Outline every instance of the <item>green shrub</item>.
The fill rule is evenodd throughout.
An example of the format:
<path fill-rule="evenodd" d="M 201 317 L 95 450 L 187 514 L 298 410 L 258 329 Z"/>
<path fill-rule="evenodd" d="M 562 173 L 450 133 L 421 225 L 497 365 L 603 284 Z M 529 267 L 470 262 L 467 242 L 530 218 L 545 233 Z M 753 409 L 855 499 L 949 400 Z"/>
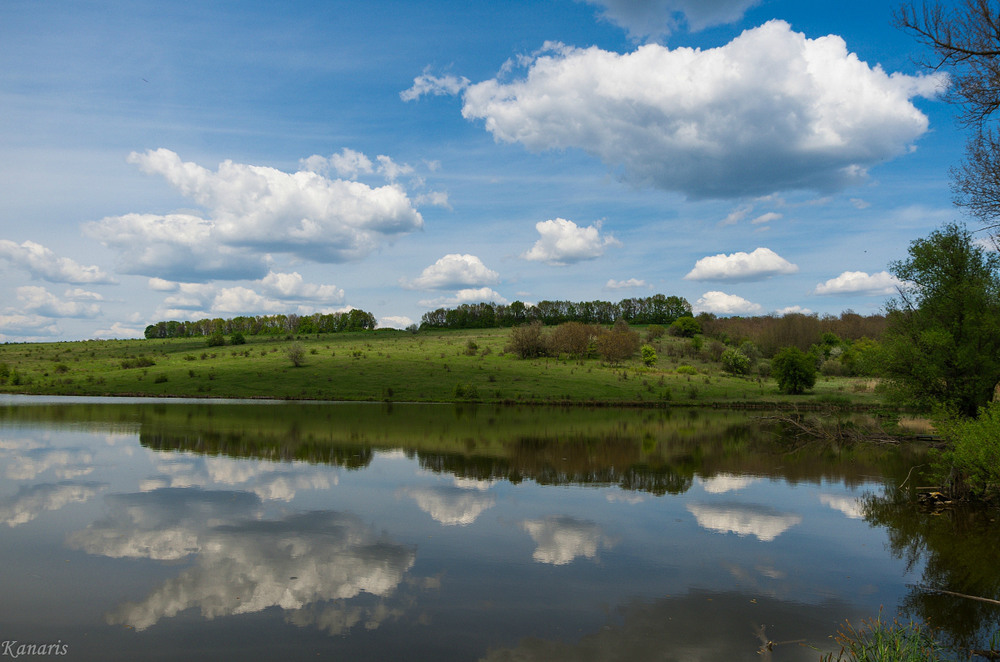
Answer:
<path fill-rule="evenodd" d="M 669 327 L 669 333 L 674 336 L 691 338 L 701 333 L 701 327 L 698 321 L 694 317 L 686 316 L 677 318 Z"/>
<path fill-rule="evenodd" d="M 286 348 L 286 355 L 295 367 L 301 367 L 304 363 L 305 355 L 305 351 L 303 347 L 300 343 L 293 343 Z"/>
<path fill-rule="evenodd" d="M 751 368 L 751 359 L 739 350 L 734 348 L 728 348 L 722 352 L 720 359 L 724 370 L 734 375 L 745 375 L 749 373 Z"/>
<path fill-rule="evenodd" d="M 514 327 L 511 331 L 506 350 L 516 354 L 520 359 L 533 358 L 545 355 L 546 351 L 546 343 L 542 333 L 542 326 L 541 322 L 536 321 L 519 327 Z"/>
<path fill-rule="evenodd" d="M 662 326 L 657 324 L 651 324 L 647 329 L 647 340 L 651 342 L 661 337 L 666 333 L 666 329 Z"/>
<path fill-rule="evenodd" d="M 221 332 L 217 332 L 209 336 L 206 342 L 208 347 L 222 346 L 226 346 L 226 341 L 224 336 Z"/>
<path fill-rule="evenodd" d="M 692 366 L 684 364 L 677 367 L 676 371 L 678 374 L 693 375 L 697 374 L 697 369 Z"/>
<path fill-rule="evenodd" d="M 657 360 L 657 356 L 653 347 L 647 344 L 641 347 L 640 351 L 643 363 L 647 366 L 653 366 Z"/>
<path fill-rule="evenodd" d="M 980 409 L 977 419 L 951 419 L 936 425 L 949 446 L 939 456 L 939 470 L 943 475 L 943 481 L 953 494 L 980 498 L 1000 489 L 1000 403 L 992 402 Z"/>
<path fill-rule="evenodd" d="M 239 332 L 234 332 L 230 337 L 230 344 L 235 345 L 242 345 L 246 343 L 246 340 L 243 334 Z"/>
<path fill-rule="evenodd" d="M 120 364 L 123 369 L 143 368 L 155 365 L 155 361 L 149 357 L 141 356 L 123 359 Z"/>
<path fill-rule="evenodd" d="M 815 385 L 816 377 L 816 367 L 814 357 L 795 347 L 786 347 L 779 351 L 772 360 L 771 371 L 778 383 L 779 390 L 788 394 L 801 394 Z"/>

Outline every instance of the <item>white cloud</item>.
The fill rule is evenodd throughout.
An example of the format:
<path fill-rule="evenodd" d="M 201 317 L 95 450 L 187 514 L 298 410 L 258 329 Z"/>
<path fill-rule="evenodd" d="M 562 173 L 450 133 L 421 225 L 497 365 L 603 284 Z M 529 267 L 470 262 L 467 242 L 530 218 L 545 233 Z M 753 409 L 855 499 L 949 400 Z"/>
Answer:
<path fill-rule="evenodd" d="M 357 178 L 359 174 L 373 174 L 373 165 L 370 159 L 362 153 L 345 147 L 339 154 L 333 154 L 328 159 L 318 155 L 314 155 L 300 161 L 300 169 L 325 176 L 332 170 L 340 177 L 345 177 L 353 180 Z"/>
<path fill-rule="evenodd" d="M 707 529 L 722 533 L 735 533 L 741 537 L 753 535 L 763 542 L 770 542 L 791 527 L 801 523 L 802 517 L 797 514 L 780 512 L 770 508 L 741 505 L 721 505 L 690 504 L 686 507 L 695 517 L 699 525 Z"/>
<path fill-rule="evenodd" d="M 504 304 L 508 303 L 507 299 L 502 296 L 493 289 L 486 287 L 480 288 L 468 288 L 459 290 L 453 297 L 445 297 L 432 300 L 423 300 L 419 302 L 421 306 L 432 308 L 456 306 L 463 304 L 467 304 L 487 302 L 491 302 L 499 304 Z"/>
<path fill-rule="evenodd" d="M 119 322 L 113 322 L 110 328 L 97 330 L 92 333 L 91 337 L 97 339 L 113 339 L 135 338 L 140 339 L 144 337 L 144 328 L 137 328 L 128 326 Z"/>
<path fill-rule="evenodd" d="M 428 205 L 446 208 L 450 210 L 452 208 L 449 201 L 449 196 L 447 192 L 435 191 L 419 194 L 414 199 L 414 205 L 419 206 Z"/>
<path fill-rule="evenodd" d="M 342 303 L 345 295 L 344 290 L 333 285 L 319 285 L 304 282 L 303 278 L 298 272 L 286 273 L 280 273 L 272 272 L 260 281 L 263 291 L 284 300 L 301 300 L 328 303 Z"/>
<path fill-rule="evenodd" d="M 378 319 L 378 328 L 385 328 L 404 329 L 414 324 L 414 322 L 411 318 L 404 316 L 385 316 Z"/>
<path fill-rule="evenodd" d="M 913 96 L 936 96 L 948 80 L 942 73 L 923 76 L 889 75 L 877 66 L 873 68 L 848 51 L 843 39 L 835 35 L 810 40 L 780 20 L 746 31 L 723 47 L 701 50 L 647 44 L 627 54 L 553 44 L 528 59 L 525 77 L 508 81 L 497 78 L 471 85 L 463 92 L 463 117 L 482 120 L 498 142 L 519 142 L 532 151 L 578 148 L 589 152 L 634 183 L 680 192 L 694 198 L 748 196 L 789 189 L 836 189 L 865 179 L 867 168 L 909 151 L 911 144 L 927 130 L 928 118 L 909 101 Z"/>
<path fill-rule="evenodd" d="M 701 296 L 692 308 L 695 313 L 708 312 L 721 315 L 752 315 L 761 313 L 764 309 L 761 305 L 751 302 L 740 296 L 728 294 L 718 291 L 710 291 Z"/>
<path fill-rule="evenodd" d="M 738 252 L 729 255 L 720 254 L 699 259 L 692 270 L 683 278 L 687 280 L 712 281 L 748 281 L 765 279 L 774 275 L 796 273 L 798 269 L 797 265 L 792 264 L 767 248 L 759 247 L 750 253 Z"/>
<path fill-rule="evenodd" d="M 486 267 L 479 257 L 469 254 L 448 254 L 423 270 L 421 275 L 411 281 L 400 279 L 403 286 L 412 289 L 449 289 L 489 285 L 499 282 L 500 278 L 498 273 Z"/>
<path fill-rule="evenodd" d="M 764 224 L 772 222 L 778 220 L 782 218 L 782 214 L 774 212 L 769 212 L 755 218 L 751 222 L 751 224 L 756 225 Z"/>
<path fill-rule="evenodd" d="M 415 78 L 412 86 L 408 89 L 400 92 L 400 98 L 404 101 L 412 101 L 418 99 L 422 96 L 429 94 L 437 96 L 453 96 L 458 94 L 470 84 L 469 79 L 452 75 L 433 76 L 426 69 L 423 74 Z"/>
<path fill-rule="evenodd" d="M 586 227 L 579 227 L 574 222 L 561 218 L 537 223 L 535 227 L 541 236 L 530 250 L 522 254 L 522 258 L 532 261 L 542 261 L 555 266 L 561 266 L 581 261 L 595 259 L 603 255 L 605 248 L 609 246 L 621 246 L 620 242 L 610 235 L 600 236 L 601 223 L 597 222 L 593 225 Z"/>
<path fill-rule="evenodd" d="M 521 527 L 532 537 L 536 544 L 536 549 L 532 556 L 535 561 L 555 565 L 566 565 L 581 556 L 590 559 L 597 557 L 598 547 L 611 547 L 611 542 L 602 532 L 601 528 L 595 523 L 565 516 L 547 518 L 543 520 L 527 520 L 521 523 Z"/>
<path fill-rule="evenodd" d="M 22 311 L 52 318 L 94 318 L 100 313 L 100 308 L 97 304 L 63 300 L 39 286 L 24 286 L 17 289 L 17 296 Z"/>
<path fill-rule="evenodd" d="M 643 288 L 649 287 L 648 283 L 644 280 L 633 278 L 622 281 L 617 281 L 613 279 L 609 279 L 605 286 L 605 289 L 612 290 Z"/>
<path fill-rule="evenodd" d="M 28 271 L 34 277 L 53 282 L 80 284 L 115 283 L 113 278 L 96 266 L 83 266 L 69 258 L 56 256 L 53 251 L 42 245 L 31 241 L 26 241 L 19 245 L 9 240 L 0 240 L 0 259 L 4 259 Z"/>
<path fill-rule="evenodd" d="M 729 213 L 726 218 L 718 223 L 719 226 L 727 226 L 736 224 L 743 220 L 752 210 L 752 206 L 740 206 Z"/>
<path fill-rule="evenodd" d="M 740 20 L 748 9 L 759 4 L 761 0 L 584 0 L 589 4 L 603 7 L 602 17 L 623 28 L 634 38 L 659 38 L 668 36 L 685 26 L 692 32 Z"/>
<path fill-rule="evenodd" d="M 305 169 L 291 174 L 269 167 L 223 162 L 215 172 L 191 162 L 184 162 L 172 151 L 163 149 L 131 154 L 128 159 L 147 173 L 162 175 L 175 189 L 207 210 L 207 218 L 186 214 L 167 215 L 135 214 L 108 218 L 86 225 L 86 231 L 121 253 L 125 272 L 181 281 L 256 278 L 266 275 L 265 260 L 254 252 L 285 253 L 304 259 L 327 263 L 361 259 L 389 239 L 420 229 L 424 222 L 401 187 L 394 185 L 373 188 L 360 182 L 328 178 Z M 379 167 L 392 178 L 407 171 L 408 166 L 399 166 L 386 157 Z"/>
<path fill-rule="evenodd" d="M 412 174 L 414 170 L 413 167 L 407 164 L 397 164 L 389 157 L 385 155 L 378 155 L 376 158 L 379 164 L 377 171 L 384 176 L 388 181 L 392 182 L 402 175 Z"/>
<path fill-rule="evenodd" d="M 0 313 L 0 339 L 6 340 L 10 337 L 43 337 L 59 335 L 61 332 L 57 324 L 53 323 L 51 318 L 35 314 L 26 315 L 19 313 L 8 314 Z"/>
<path fill-rule="evenodd" d="M 859 271 L 846 271 L 838 276 L 816 286 L 813 293 L 818 295 L 855 294 L 880 295 L 896 294 L 897 287 L 905 284 L 893 275 L 885 271 L 869 275 L 868 273 Z"/>
<path fill-rule="evenodd" d="M 790 314 L 800 314 L 809 315 L 813 312 L 811 309 L 802 307 L 798 305 L 794 305 L 790 306 L 784 307 L 775 311 L 777 315 L 782 316 Z"/>

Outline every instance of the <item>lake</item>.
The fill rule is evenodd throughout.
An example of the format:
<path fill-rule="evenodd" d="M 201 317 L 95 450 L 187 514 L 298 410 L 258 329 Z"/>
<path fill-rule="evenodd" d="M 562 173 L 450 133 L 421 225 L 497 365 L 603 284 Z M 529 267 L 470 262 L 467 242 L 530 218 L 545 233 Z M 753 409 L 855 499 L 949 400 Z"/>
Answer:
<path fill-rule="evenodd" d="M 989 512 L 924 512 L 897 499 L 897 489 L 926 458 L 918 448 L 833 446 L 794 438 L 753 412 L 675 409 L 641 410 L 430 405 L 198 401 L 0 396 L 0 643 L 6 656 L 25 644 L 44 646 L 70 660 L 306 660 L 818 660 L 844 621 L 903 612 L 943 628 L 942 637 L 958 646 L 980 645 L 997 627 L 997 607 L 932 589 L 1000 598 L 996 522 Z"/>

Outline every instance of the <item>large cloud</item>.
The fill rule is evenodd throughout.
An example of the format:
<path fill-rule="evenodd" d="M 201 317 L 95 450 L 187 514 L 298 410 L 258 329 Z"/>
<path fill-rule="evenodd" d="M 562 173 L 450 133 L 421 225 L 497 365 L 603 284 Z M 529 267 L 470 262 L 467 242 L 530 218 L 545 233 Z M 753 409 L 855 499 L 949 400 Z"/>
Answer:
<path fill-rule="evenodd" d="M 421 300 L 419 305 L 432 308 L 457 306 L 463 304 L 470 304 L 486 302 L 490 302 L 500 304 L 506 304 L 508 300 L 492 289 L 488 287 L 480 288 L 465 288 L 456 292 L 454 296 L 448 297 L 443 297 L 431 300 Z"/>
<path fill-rule="evenodd" d="M 709 291 L 699 298 L 693 307 L 694 313 L 707 312 L 723 315 L 754 315 L 763 312 L 763 307 L 759 304 L 751 302 L 744 298 L 737 295 L 728 294 L 720 291 Z"/>
<path fill-rule="evenodd" d="M 738 252 L 729 255 L 720 254 L 699 259 L 692 270 L 684 276 L 684 280 L 713 281 L 748 281 L 764 279 L 774 275 L 797 273 L 798 267 L 767 248 L 759 247 L 750 253 Z"/>
<path fill-rule="evenodd" d="M 265 274 L 263 260 L 251 252 L 283 253 L 320 262 L 333 263 L 364 258 L 385 240 L 422 228 L 423 220 L 401 187 L 394 184 L 374 188 L 356 181 L 329 178 L 310 170 L 288 173 L 268 167 L 223 162 L 214 172 L 192 162 L 182 162 L 178 155 L 167 149 L 130 154 L 129 160 L 147 173 L 162 175 L 175 189 L 207 210 L 207 218 L 186 214 L 167 215 L 135 214 L 107 218 L 87 226 L 87 232 L 124 254 L 123 272 L 191 281 L 201 278 L 259 278 Z M 379 171 L 392 179 L 413 169 L 379 156 Z M 365 163 L 355 157 L 352 165 L 332 161 L 330 168 L 364 170 Z M 320 169 L 313 158 L 305 166 Z"/>
<path fill-rule="evenodd" d="M 909 101 L 913 96 L 935 96 L 948 81 L 943 73 L 924 76 L 890 75 L 859 60 L 836 35 L 810 40 L 781 21 L 772 21 L 744 33 L 725 46 L 706 50 L 645 45 L 627 54 L 550 44 L 527 61 L 526 76 L 507 82 L 495 78 L 468 87 L 464 92 L 463 117 L 482 120 L 498 142 L 519 142 L 531 150 L 579 148 L 593 154 L 633 182 L 679 192 L 694 198 L 747 196 L 787 189 L 835 189 L 863 179 L 869 167 L 904 153 L 928 128 L 928 118 Z"/>
<path fill-rule="evenodd" d="M 651 37 L 657 38 L 667 36 L 685 25 L 692 31 L 698 31 L 712 26 L 726 24 L 740 20 L 747 9 L 759 4 L 760 0 L 584 0 L 589 4 L 603 7 L 602 16 L 613 23 L 626 29 L 630 35 L 636 38 Z"/>
<path fill-rule="evenodd" d="M 873 274 L 859 271 L 846 271 L 838 276 L 816 286 L 813 293 L 819 295 L 854 294 L 883 295 L 893 294 L 897 292 L 897 287 L 904 285 L 904 283 L 891 274 L 885 271 Z"/>
<path fill-rule="evenodd" d="M 61 299 L 44 288 L 39 286 L 22 286 L 17 289 L 17 296 L 22 311 L 41 315 L 52 318 L 94 318 L 101 312 L 98 304 L 86 302 L 90 293 L 79 290 L 66 291 L 66 299 Z M 83 303 L 78 299 L 84 299 Z"/>
<path fill-rule="evenodd" d="M 421 275 L 411 281 L 400 280 L 405 287 L 419 289 L 448 289 L 478 287 L 497 283 L 499 279 L 499 274 L 485 266 L 479 257 L 469 254 L 448 254 L 423 270 Z"/>
<path fill-rule="evenodd" d="M 0 240 L 0 257 L 30 272 L 32 276 L 53 282 L 80 284 L 113 283 L 117 281 L 96 266 L 83 266 L 69 258 L 56 256 L 53 251 L 42 245 L 31 241 L 26 241 L 19 245 L 9 240 Z"/>
<path fill-rule="evenodd" d="M 604 254 L 605 247 L 621 245 L 613 236 L 600 234 L 601 222 L 587 227 L 579 227 L 572 221 L 560 218 L 537 223 L 535 227 L 541 236 L 529 251 L 521 255 L 523 259 L 534 261 L 542 261 L 552 265 L 559 266 L 597 258 Z"/>
<path fill-rule="evenodd" d="M 252 283 L 252 287 L 239 286 L 225 287 L 202 283 L 179 283 L 157 278 L 150 279 L 149 286 L 153 290 L 171 293 L 164 300 L 159 312 L 169 317 L 175 316 L 190 317 L 194 313 L 254 314 L 287 312 L 297 306 L 300 313 L 315 313 L 318 305 L 323 311 L 334 311 L 333 304 L 341 304 L 344 299 L 344 290 L 333 285 L 308 284 L 298 272 L 284 273 L 271 271 L 263 278 Z"/>

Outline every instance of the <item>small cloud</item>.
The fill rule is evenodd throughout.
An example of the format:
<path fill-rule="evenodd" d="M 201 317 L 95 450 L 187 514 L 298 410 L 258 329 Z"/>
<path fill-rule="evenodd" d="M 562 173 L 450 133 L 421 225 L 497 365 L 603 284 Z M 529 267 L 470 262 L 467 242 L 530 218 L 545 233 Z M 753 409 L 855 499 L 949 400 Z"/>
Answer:
<path fill-rule="evenodd" d="M 854 294 L 879 295 L 886 295 L 895 293 L 898 287 L 905 285 L 905 283 L 886 271 L 869 275 L 868 273 L 859 271 L 845 271 L 840 275 L 816 286 L 812 294 L 819 295 Z"/>
<path fill-rule="evenodd" d="M 300 161 L 300 170 L 310 172 L 326 177 L 333 170 L 338 176 L 354 180 L 361 174 L 370 174 L 374 172 L 371 160 L 364 154 L 345 147 L 340 153 L 334 154 L 327 158 L 317 155 L 313 155 Z"/>
<path fill-rule="evenodd" d="M 128 326 L 115 321 L 109 329 L 101 329 L 92 333 L 91 337 L 95 339 L 126 339 L 131 338 L 135 339 L 144 337 L 144 329 Z"/>
<path fill-rule="evenodd" d="M 798 305 L 792 305 L 794 306 L 789 306 L 776 310 L 776 314 L 782 316 L 790 314 L 798 314 L 809 315 L 813 312 L 811 309 L 802 307 Z"/>
<path fill-rule="evenodd" d="M 420 276 L 412 281 L 401 280 L 401 284 L 409 289 L 449 289 L 487 285 L 499 282 L 500 278 L 498 273 L 486 267 L 478 257 L 470 254 L 448 254 L 438 260 L 432 265 L 424 269 Z"/>
<path fill-rule="evenodd" d="M 859 198 L 851 198 L 850 201 L 855 208 L 860 210 L 865 209 L 871 206 L 871 203 Z"/>
<path fill-rule="evenodd" d="M 743 220 L 752 210 L 752 206 L 742 206 L 735 209 L 728 214 L 727 217 L 718 223 L 719 227 L 723 227 L 736 224 Z"/>
<path fill-rule="evenodd" d="M 620 242 L 610 235 L 600 235 L 601 221 L 587 227 L 578 227 L 575 222 L 560 218 L 537 223 L 535 227 L 541 237 L 530 250 L 522 254 L 522 258 L 531 261 L 542 261 L 554 266 L 561 266 L 600 257 L 608 246 L 621 246 Z"/>
<path fill-rule="evenodd" d="M 32 313 L 52 318 L 94 318 L 100 313 L 100 308 L 97 304 L 63 300 L 39 286 L 24 286 L 17 289 L 17 297 L 20 303 L 21 311 Z"/>
<path fill-rule="evenodd" d="M 405 316 L 386 316 L 378 319 L 378 327 L 381 328 L 405 329 L 414 324 L 413 320 Z"/>
<path fill-rule="evenodd" d="M 434 308 L 456 306 L 464 304 L 468 304 L 490 302 L 500 304 L 505 304 L 509 302 L 498 293 L 490 288 L 486 287 L 481 288 L 469 288 L 460 290 L 452 297 L 448 297 L 431 300 L 423 300 L 419 302 L 422 307 Z"/>
<path fill-rule="evenodd" d="M 69 258 L 56 256 L 54 252 L 43 245 L 30 241 L 26 241 L 19 245 L 10 240 L 0 240 L 0 259 L 5 259 L 11 263 L 24 269 L 33 276 L 50 282 L 80 284 L 112 284 L 117 282 L 97 266 L 84 266 Z"/>
<path fill-rule="evenodd" d="M 751 253 L 739 252 L 728 255 L 720 254 L 699 259 L 696 263 L 694 269 L 685 276 L 684 280 L 716 280 L 743 281 L 760 280 L 779 274 L 789 274 L 798 272 L 798 267 L 767 248 L 759 247 Z"/>
<path fill-rule="evenodd" d="M 752 220 L 750 224 L 757 225 L 764 224 L 772 222 L 780 219 L 784 216 L 781 214 L 773 212 L 769 212 L 757 217 Z"/>
<path fill-rule="evenodd" d="M 431 75 L 426 68 L 424 73 L 414 79 L 413 84 L 409 89 L 400 92 L 400 97 L 404 102 L 414 101 L 425 95 L 444 96 L 456 96 L 469 86 L 470 80 L 464 77 L 458 77 L 450 74 L 440 77 Z"/>
<path fill-rule="evenodd" d="M 722 315 L 731 315 L 758 314 L 763 311 L 763 306 L 753 303 L 740 296 L 728 294 L 718 291 L 709 291 L 699 298 L 693 307 L 695 313 L 707 312 Z"/>
<path fill-rule="evenodd" d="M 377 171 L 385 177 L 387 181 L 394 182 L 400 176 L 414 173 L 413 167 L 407 164 L 397 164 L 389 157 L 385 155 L 378 155 L 376 158 L 379 164 Z"/>
<path fill-rule="evenodd" d="M 445 208 L 450 210 L 452 208 L 449 202 L 449 197 L 447 192 L 430 191 L 430 192 L 417 195 L 414 199 L 414 205 L 418 207 L 425 205 L 435 206 Z"/>
<path fill-rule="evenodd" d="M 605 289 L 612 290 L 632 289 L 649 287 L 646 281 L 634 278 L 623 281 L 618 281 L 611 279 L 605 284 Z"/>

